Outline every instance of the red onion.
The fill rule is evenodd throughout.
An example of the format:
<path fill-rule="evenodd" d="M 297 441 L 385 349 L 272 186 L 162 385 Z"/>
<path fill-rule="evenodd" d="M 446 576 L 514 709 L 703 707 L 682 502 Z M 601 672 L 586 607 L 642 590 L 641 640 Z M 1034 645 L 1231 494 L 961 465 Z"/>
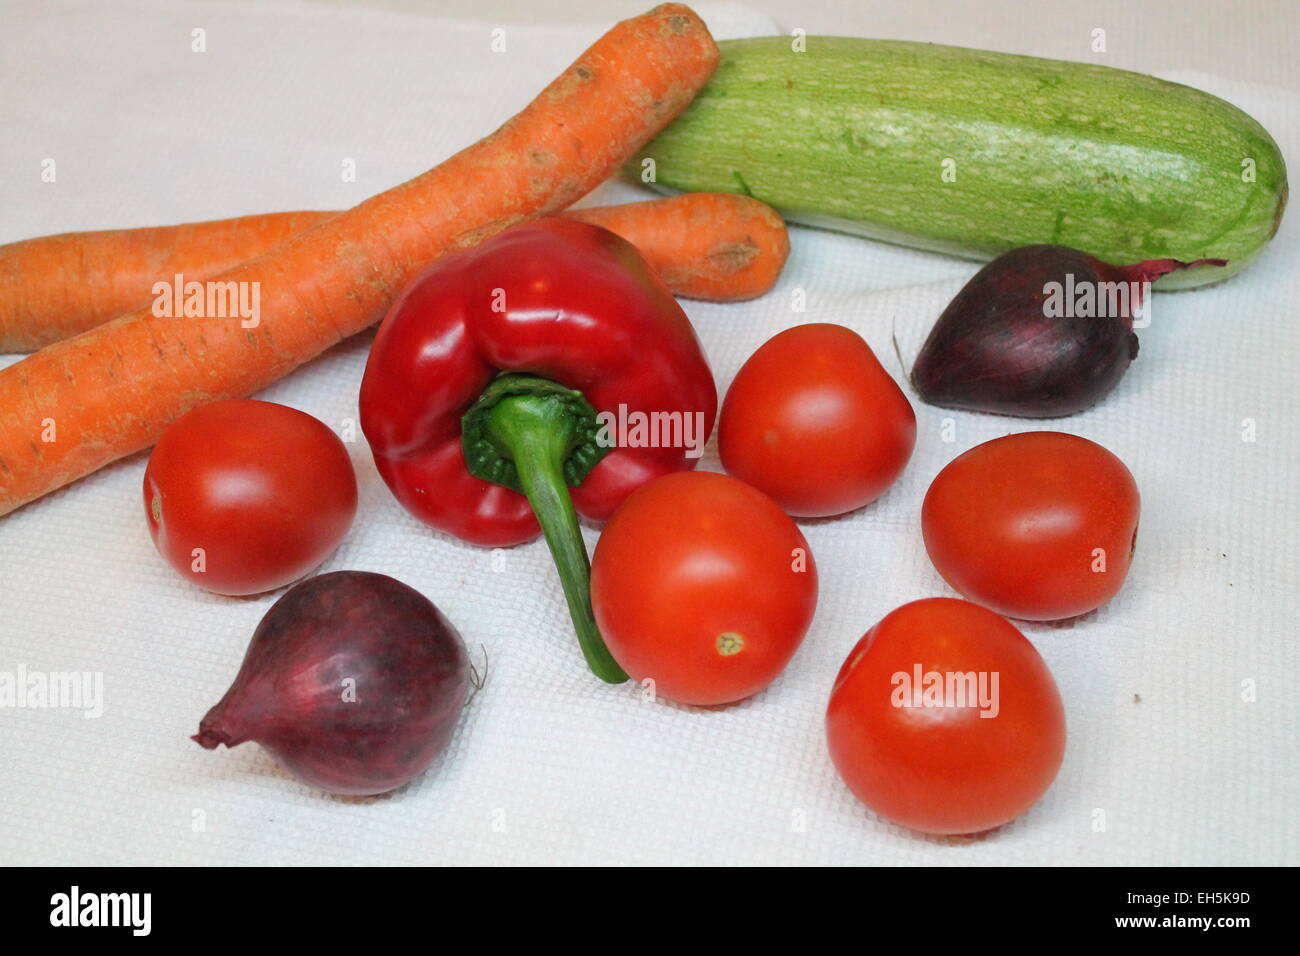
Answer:
<path fill-rule="evenodd" d="M 370 572 L 338 571 L 310 578 L 289 589 L 268 611 L 256 629 L 236 679 L 221 701 L 207 713 L 194 740 L 207 749 L 256 740 L 299 780 L 338 794 L 377 794 L 397 788 L 424 771 L 446 747 L 466 698 L 471 673 L 466 652 L 457 630 L 427 598 L 393 578 Z"/>
<path fill-rule="evenodd" d="M 967 283 L 939 318 L 914 364 L 911 382 L 924 401 L 941 406 L 1035 418 L 1067 416 L 1095 404 L 1116 385 L 1139 350 L 1132 320 L 1146 309 L 1147 284 L 1172 271 L 1202 265 L 1226 265 L 1225 260 L 1203 259 L 1187 263 L 1172 259 L 1152 260 L 1126 266 L 1112 266 L 1071 248 L 1054 245 L 1032 245 L 1011 250 L 990 262 Z"/>

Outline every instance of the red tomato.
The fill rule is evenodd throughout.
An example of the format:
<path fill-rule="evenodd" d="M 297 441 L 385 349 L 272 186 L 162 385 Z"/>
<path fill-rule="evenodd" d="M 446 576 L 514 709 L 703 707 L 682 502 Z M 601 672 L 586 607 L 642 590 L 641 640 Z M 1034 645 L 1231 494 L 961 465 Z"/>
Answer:
<path fill-rule="evenodd" d="M 927 550 L 939 574 L 959 593 L 1004 615 L 1025 620 L 1059 620 L 1089 612 L 1109 600 L 1121 587 L 1131 564 L 1139 517 L 1139 492 L 1131 473 L 1117 457 L 1096 443 L 1072 434 L 1030 431 L 989 441 L 961 454 L 939 473 L 928 491 L 922 507 L 922 529 Z"/>
<path fill-rule="evenodd" d="M 974 833 L 1000 826 L 1026 811 L 1050 786 L 1062 762 L 1066 735 L 1064 710 L 1052 676 L 1036 649 L 1012 624 L 990 611 L 959 599 L 934 598 L 909 603 L 888 614 L 856 644 L 837 676 L 827 711 L 827 738 L 833 763 L 852 791 L 878 815 L 909 828 L 936 834 Z"/>
<path fill-rule="evenodd" d="M 793 521 L 767 496 L 740 481 L 717 473 L 683 472 L 660 477 L 640 487 L 615 511 L 600 537 L 593 559 L 591 590 L 596 621 L 615 660 L 636 680 L 654 679 L 656 695 L 686 704 L 713 705 L 741 700 L 763 689 L 781 672 L 798 647 L 814 615 L 818 576 L 807 542 Z"/>
<path fill-rule="evenodd" d="M 916 432 L 915 414 L 907 398 L 857 332 L 834 324 L 809 324 L 782 331 L 762 345 L 743 365 L 726 395 L 719 420 L 719 449 L 726 471 L 768 494 L 790 515 L 825 516 L 849 512 L 876 499 L 898 478 L 912 453 Z"/>
<path fill-rule="evenodd" d="M 345 445 L 326 425 L 304 412 L 278 404 L 253 400 L 227 400 L 196 408 L 168 427 L 151 455 L 144 478 L 144 504 L 151 534 L 160 553 L 184 576 L 210 591 L 232 595 L 255 594 L 286 585 L 308 573 L 336 548 L 356 515 L 357 484 Z"/>

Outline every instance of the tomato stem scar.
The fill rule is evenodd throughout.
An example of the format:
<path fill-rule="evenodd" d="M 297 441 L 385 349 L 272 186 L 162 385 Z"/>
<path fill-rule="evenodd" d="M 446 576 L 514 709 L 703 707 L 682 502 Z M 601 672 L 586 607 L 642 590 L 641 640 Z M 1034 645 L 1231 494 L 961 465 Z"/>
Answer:
<path fill-rule="evenodd" d="M 722 656 L 731 656 L 739 653 L 744 649 L 745 641 L 744 637 L 737 632 L 722 632 L 717 636 L 715 644 L 718 653 Z"/>

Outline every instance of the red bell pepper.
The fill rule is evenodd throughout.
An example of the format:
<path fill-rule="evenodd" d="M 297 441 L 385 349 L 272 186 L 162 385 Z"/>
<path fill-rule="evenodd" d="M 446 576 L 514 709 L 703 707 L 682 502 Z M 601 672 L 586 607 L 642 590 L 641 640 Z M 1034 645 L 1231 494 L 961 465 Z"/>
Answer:
<path fill-rule="evenodd" d="M 602 521 L 638 486 L 657 476 L 693 467 L 699 450 L 660 441 L 667 428 L 619 443 L 610 422 L 658 422 L 696 427 L 699 447 L 713 430 L 717 394 L 709 368 L 686 314 L 633 246 L 606 229 L 570 220 L 546 219 L 515 227 L 473 249 L 440 259 L 412 283 L 383 320 L 369 358 L 360 393 L 361 422 L 379 472 L 401 504 L 427 524 L 478 545 L 502 547 L 523 543 L 544 532 L 556 563 L 582 649 L 593 672 L 612 683 L 627 679 L 604 646 L 590 610 L 588 558 L 575 512 Z"/>

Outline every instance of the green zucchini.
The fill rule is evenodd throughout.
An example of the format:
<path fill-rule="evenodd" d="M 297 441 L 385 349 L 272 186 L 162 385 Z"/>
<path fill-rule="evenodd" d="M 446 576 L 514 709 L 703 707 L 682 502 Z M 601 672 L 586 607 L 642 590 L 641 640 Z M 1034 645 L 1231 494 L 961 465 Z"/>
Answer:
<path fill-rule="evenodd" d="M 802 53 L 787 36 L 721 42 L 722 60 L 714 78 L 681 116 L 627 164 L 626 175 L 672 190 L 741 192 L 767 202 L 794 221 L 983 260 L 1022 245 L 1045 242 L 1072 246 L 1115 265 L 1156 258 L 1230 260 L 1227 269 L 1189 269 L 1160 279 L 1160 289 L 1215 282 L 1243 268 L 1275 233 L 1287 196 L 1286 166 L 1275 142 L 1257 121 L 1225 101 L 1186 86 L 1107 67 L 910 42 L 808 36 Z"/>

